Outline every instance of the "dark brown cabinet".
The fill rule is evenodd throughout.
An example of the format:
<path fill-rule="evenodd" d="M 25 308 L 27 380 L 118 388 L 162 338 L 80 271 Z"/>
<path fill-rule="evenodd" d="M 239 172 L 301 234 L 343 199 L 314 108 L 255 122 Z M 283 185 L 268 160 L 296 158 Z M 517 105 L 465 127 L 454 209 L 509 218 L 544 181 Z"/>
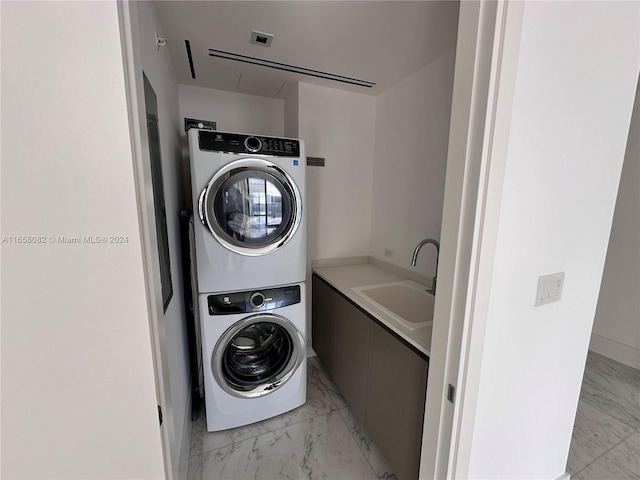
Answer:
<path fill-rule="evenodd" d="M 314 274 L 312 286 L 312 323 L 313 347 L 325 369 L 345 398 L 355 416 L 364 427 L 387 460 L 400 480 L 417 478 L 418 474 L 428 367 L 428 360 L 419 355 L 335 290 Z"/>
<path fill-rule="evenodd" d="M 345 398 L 357 420 L 363 425 L 365 424 L 365 414 L 367 385 L 369 328 L 371 321 L 367 316 L 358 310 L 339 294 L 334 294 L 336 298 L 335 307 L 335 335 L 332 377 L 336 385 Z"/>
<path fill-rule="evenodd" d="M 333 377 L 333 363 L 335 331 L 335 318 L 336 310 L 335 308 L 336 294 L 331 291 L 331 287 L 314 275 L 312 281 L 312 338 L 313 348 L 328 374 Z"/>
<path fill-rule="evenodd" d="M 366 400 L 366 415 L 365 428 L 393 469 L 398 479 L 417 479 L 418 475 L 425 401 L 428 363 L 417 355 L 377 324 L 372 322 L 370 328 L 369 355 Z"/>
<path fill-rule="evenodd" d="M 312 325 L 313 347 L 325 369 L 349 404 L 353 413 L 361 424 L 365 425 L 365 403 L 368 362 L 368 342 L 370 319 L 354 307 L 344 298 L 318 277 L 313 276 Z"/>

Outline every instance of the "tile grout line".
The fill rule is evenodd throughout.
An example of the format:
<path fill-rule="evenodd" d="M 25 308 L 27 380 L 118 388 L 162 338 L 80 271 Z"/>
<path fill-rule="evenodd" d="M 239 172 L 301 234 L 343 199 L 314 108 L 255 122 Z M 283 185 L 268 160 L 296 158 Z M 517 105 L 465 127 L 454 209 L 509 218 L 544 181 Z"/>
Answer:
<path fill-rule="evenodd" d="M 357 449 L 360 453 L 369 467 L 374 478 L 379 479 L 379 478 L 373 466 L 361 448 L 357 438 L 351 430 L 343 417 L 340 413 L 340 409 L 348 409 L 348 407 L 339 408 L 333 409 L 328 412 L 321 414 L 272 430 L 244 439 L 240 442 L 251 440 L 255 440 L 262 435 L 273 433 L 300 423 L 309 422 L 317 418 L 324 416 L 328 417 L 332 414 L 336 414 L 342 422 L 345 428 L 349 433 L 350 437 L 355 444 Z M 205 453 L 211 453 L 224 448 L 233 447 L 236 442 L 210 450 L 199 455 L 200 467 L 201 473 L 200 480 L 204 480 L 202 476 L 204 469 L 204 458 Z"/>
<path fill-rule="evenodd" d="M 316 415 L 285 425 L 278 428 L 254 435 L 245 438 L 240 442 L 247 440 L 256 438 L 260 436 L 268 433 L 272 433 L 285 428 L 317 418 L 324 415 L 328 415 L 333 412 L 338 412 L 339 408 L 340 409 L 329 392 L 329 389 L 325 387 L 327 395 L 332 403 L 331 407 L 336 407 L 330 409 L 329 412 L 323 413 Z M 235 440 L 230 443 L 210 450 L 204 451 L 204 435 L 209 432 L 205 429 L 203 432 L 203 450 L 201 454 L 202 455 L 224 448 L 235 445 L 237 443 Z M 322 372 L 328 379 L 328 376 Z M 319 382 L 324 387 L 325 385 Z"/>
<path fill-rule="evenodd" d="M 237 443 L 241 443 L 246 441 L 253 440 L 263 435 L 270 434 L 289 427 L 305 422 L 313 420 L 319 417 L 323 414 L 308 418 L 304 420 L 280 427 L 273 430 L 269 430 L 254 436 L 251 436 L 243 439 L 238 442 L 233 442 L 229 444 L 206 451 L 208 452 L 203 452 L 203 457 L 205 453 L 209 454 L 217 451 L 224 448 L 234 447 Z M 331 411 L 323 415 L 328 415 L 333 411 Z"/>
<path fill-rule="evenodd" d="M 582 469 L 575 473 L 576 474 L 571 476 L 576 477 L 581 473 L 610 452 L 618 446 L 628 440 L 631 436 L 635 434 L 633 431 L 630 435 L 623 439 L 621 441 L 614 445 L 608 450 L 604 452 L 599 456 L 592 460 L 589 464 L 585 465 Z"/>
<path fill-rule="evenodd" d="M 214 448 L 210 450 L 204 451 L 204 442 L 203 445 L 203 450 L 202 454 L 213 452 L 222 448 L 226 448 L 234 445 L 237 443 L 243 442 L 247 440 L 254 439 L 258 437 L 266 434 L 273 433 L 288 427 L 312 420 L 321 416 L 330 414 L 334 411 L 338 411 L 333 409 L 328 412 L 321 414 L 316 415 L 293 422 L 283 426 L 254 435 L 249 436 L 237 442 L 235 440 L 228 444 Z"/>
<path fill-rule="evenodd" d="M 600 404 L 592 404 L 583 396 L 584 392 L 585 383 L 590 383 L 594 386 L 603 388 L 607 394 L 616 389 L 615 387 L 607 388 L 596 378 L 591 381 L 587 378 L 591 372 L 595 374 L 603 379 L 608 380 L 612 378 L 618 381 L 624 386 L 635 387 L 621 376 L 619 371 L 615 368 L 619 362 L 613 361 L 607 357 L 589 352 L 592 362 L 588 357 L 586 362 L 583 382 L 581 389 L 579 402 L 583 402 L 597 410 L 604 415 L 609 416 L 615 420 L 622 421 L 610 415 L 608 411 L 603 411 Z M 603 457 L 607 455 L 621 444 L 629 440 L 635 433 L 633 430 L 615 444 L 570 476 L 576 477 L 593 465 Z M 625 410 L 624 406 L 617 404 L 617 406 Z M 640 434 L 640 428 L 636 432 Z M 592 397 L 592 394 L 587 397 Z"/>
<path fill-rule="evenodd" d="M 340 412 L 341 409 L 335 410 L 338 414 L 345 427 L 350 434 L 352 439 L 356 443 L 358 450 L 364 458 L 375 478 L 379 478 L 374 468 L 369 459 L 365 454 L 360 445 L 359 439 L 356 437 L 355 433 L 351 431 L 351 429 L 347 423 L 343 416 Z M 348 407 L 343 407 L 343 409 L 348 409 Z"/>
<path fill-rule="evenodd" d="M 356 436 L 354 432 L 352 432 L 340 411 L 344 409 L 349 410 L 349 406 L 340 406 L 336 404 L 335 400 L 331 394 L 328 395 L 336 408 L 334 411 L 337 412 L 341 420 L 350 434 L 352 439 L 356 442 L 358 449 L 365 460 L 367 464 L 370 468 L 375 478 L 379 478 L 374 468 L 369 459 L 365 454 L 360 445 L 359 439 Z M 332 381 L 324 371 L 322 372 L 326 378 Z"/>
<path fill-rule="evenodd" d="M 270 434 L 286 428 L 306 422 L 309 422 L 317 418 L 324 416 L 329 417 L 332 413 L 337 414 L 349 434 L 357 449 L 360 453 L 369 467 L 373 478 L 379 478 L 376 471 L 370 461 L 361 447 L 359 439 L 349 427 L 346 421 L 340 412 L 343 409 L 349 409 L 348 405 L 339 405 L 334 397 L 335 393 L 341 394 L 336 387 L 330 388 L 318 378 L 318 382 L 326 393 L 330 400 L 329 411 L 315 415 L 309 417 L 277 428 L 253 435 L 236 442 L 235 440 L 228 444 L 204 451 L 204 437 L 208 432 L 205 427 L 201 432 L 202 438 L 202 448 L 201 453 L 197 456 L 200 466 L 200 480 L 203 480 L 204 460 L 205 456 L 224 448 L 232 448 L 238 443 L 251 440 L 255 441 L 259 437 L 266 434 Z M 330 382 L 333 382 L 326 373 L 322 370 L 321 364 L 320 367 L 316 369 L 320 375 Z"/>

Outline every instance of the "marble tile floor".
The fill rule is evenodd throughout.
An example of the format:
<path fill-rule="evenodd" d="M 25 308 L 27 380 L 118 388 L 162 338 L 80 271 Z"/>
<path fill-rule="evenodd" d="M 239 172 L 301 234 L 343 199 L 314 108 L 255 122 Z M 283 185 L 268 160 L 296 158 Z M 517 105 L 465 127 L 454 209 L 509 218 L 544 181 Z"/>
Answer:
<path fill-rule="evenodd" d="M 188 474 L 188 480 L 309 479 L 376 479 L 395 480 L 395 476 L 384 458 L 350 412 L 342 396 L 323 370 L 316 356 L 308 359 L 307 394 L 306 404 L 292 411 L 254 424 L 220 432 L 207 432 L 204 411 L 193 424 Z"/>
<path fill-rule="evenodd" d="M 589 351 L 577 412 L 567 466 L 567 470 L 571 475 L 572 480 L 615 480 L 640 479 L 640 371 Z"/>
<path fill-rule="evenodd" d="M 382 455 L 352 415 L 339 391 L 323 371 L 317 357 L 310 357 L 308 361 L 307 403 L 295 410 L 254 424 L 221 432 L 206 432 L 204 410 L 193 424 L 188 475 L 189 480 L 302 479 L 396 479 L 394 474 Z M 573 480 L 640 480 L 640 371 L 591 352 L 588 356 L 567 465 L 567 469 Z"/>

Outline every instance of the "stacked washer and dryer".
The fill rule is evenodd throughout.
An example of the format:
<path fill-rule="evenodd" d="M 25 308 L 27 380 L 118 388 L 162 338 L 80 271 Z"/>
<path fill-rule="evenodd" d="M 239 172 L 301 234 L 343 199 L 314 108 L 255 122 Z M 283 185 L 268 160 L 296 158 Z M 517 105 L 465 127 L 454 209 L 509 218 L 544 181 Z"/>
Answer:
<path fill-rule="evenodd" d="M 305 305 L 306 249 L 306 232 L 303 206 L 305 183 L 305 155 L 303 142 L 299 140 L 230 133 L 191 128 L 188 132 L 194 217 L 195 258 L 195 276 L 198 295 L 197 305 L 201 334 L 207 430 L 217 431 L 252 423 L 283 413 L 304 404 L 306 400 L 306 309 Z"/>

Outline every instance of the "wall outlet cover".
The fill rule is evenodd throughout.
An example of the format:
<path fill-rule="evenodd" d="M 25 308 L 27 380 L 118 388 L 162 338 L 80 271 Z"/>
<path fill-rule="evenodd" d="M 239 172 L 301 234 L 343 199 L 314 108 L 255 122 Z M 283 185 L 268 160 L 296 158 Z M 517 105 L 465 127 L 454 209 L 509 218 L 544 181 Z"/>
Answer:
<path fill-rule="evenodd" d="M 565 272 L 561 272 L 557 273 L 538 277 L 538 283 L 535 304 L 535 306 L 538 306 L 549 303 L 559 301 L 561 297 L 564 282 Z"/>

